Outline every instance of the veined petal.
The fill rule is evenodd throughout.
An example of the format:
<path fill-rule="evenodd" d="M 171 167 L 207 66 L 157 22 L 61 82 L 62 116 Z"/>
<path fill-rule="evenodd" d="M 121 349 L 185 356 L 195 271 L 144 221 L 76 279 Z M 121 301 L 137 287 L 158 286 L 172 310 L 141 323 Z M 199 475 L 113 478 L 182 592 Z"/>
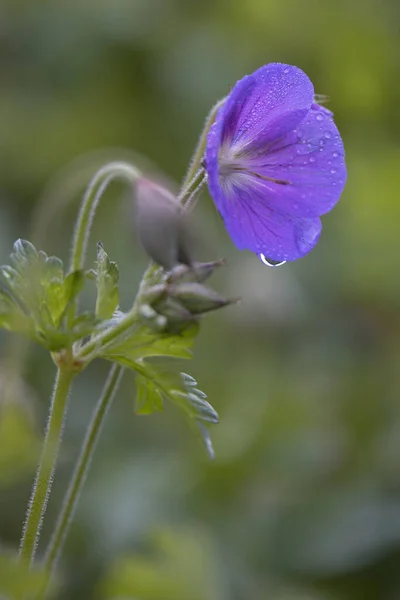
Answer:
<path fill-rule="evenodd" d="M 219 111 L 216 121 L 221 124 L 221 143 L 229 142 L 234 150 L 240 152 L 244 150 L 248 144 L 257 139 L 262 135 L 265 140 L 273 140 L 289 132 L 307 113 L 313 103 L 314 89 L 310 80 L 302 70 L 296 67 L 279 63 L 272 63 L 262 67 L 250 75 L 245 77 L 236 84 L 223 107 Z"/>
<path fill-rule="evenodd" d="M 257 200 L 251 190 L 233 186 L 230 190 L 219 189 L 219 201 L 217 205 L 229 234 L 237 247 L 242 250 L 247 249 L 259 255 L 261 253 L 275 261 L 293 261 L 307 254 L 316 244 L 320 235 L 322 226 L 319 218 L 300 218 L 275 211 L 265 204 Z"/>
<path fill-rule="evenodd" d="M 346 181 L 346 170 L 343 145 L 338 130 L 331 117 L 325 110 L 312 109 L 300 123 L 296 129 L 261 151 L 259 144 L 254 145 L 247 158 L 241 161 L 241 165 L 255 175 L 246 178 L 246 186 L 254 187 L 254 193 L 265 201 L 271 208 L 287 214 L 309 218 L 319 216 L 331 210 L 339 199 Z"/>

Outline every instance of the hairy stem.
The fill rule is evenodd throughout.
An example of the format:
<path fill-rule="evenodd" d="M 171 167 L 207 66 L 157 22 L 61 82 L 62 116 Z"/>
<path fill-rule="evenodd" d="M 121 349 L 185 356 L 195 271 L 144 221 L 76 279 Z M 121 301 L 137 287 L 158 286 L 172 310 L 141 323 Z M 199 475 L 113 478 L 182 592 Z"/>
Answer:
<path fill-rule="evenodd" d="M 96 406 L 81 449 L 80 455 L 70 482 L 61 512 L 56 527 L 45 556 L 45 567 L 50 572 L 54 567 L 66 536 L 69 525 L 73 517 L 79 497 L 83 487 L 87 474 L 106 416 L 114 398 L 122 377 L 123 372 L 123 368 L 115 364 L 111 368 L 106 382 L 101 395 Z"/>
<path fill-rule="evenodd" d="M 138 178 L 140 174 L 138 170 L 130 164 L 121 162 L 115 162 L 106 165 L 97 172 L 90 183 L 83 199 L 76 225 L 71 257 L 71 271 L 82 269 L 85 259 L 90 232 L 96 210 L 100 200 L 105 190 L 111 181 L 116 178 L 121 178 L 126 180 L 132 184 Z"/>
<path fill-rule="evenodd" d="M 225 97 L 223 99 L 217 102 L 208 114 L 200 137 L 191 160 L 189 168 L 182 184 L 182 190 L 185 190 L 196 175 L 201 166 L 205 151 L 207 140 L 207 136 L 210 129 L 215 120 L 218 111 L 225 101 Z"/>
<path fill-rule="evenodd" d="M 24 525 L 20 547 L 19 555 L 21 559 L 33 561 L 39 540 L 42 523 L 52 485 L 55 468 L 62 436 L 67 402 L 74 374 L 72 370 L 67 367 L 59 367 L 52 395 L 43 448 L 27 511 L 26 519 Z"/>
<path fill-rule="evenodd" d="M 203 174 L 203 177 L 197 185 L 185 198 L 183 202 L 184 207 L 186 212 L 192 211 L 195 207 L 197 203 L 198 198 L 200 194 L 207 182 L 207 176 Z"/>
<path fill-rule="evenodd" d="M 88 342 L 84 344 L 76 356 L 77 360 L 86 359 L 88 362 L 97 355 L 96 351 L 101 349 L 127 332 L 138 320 L 138 315 L 134 306 L 116 325 L 107 329 L 102 333 L 94 337 Z"/>

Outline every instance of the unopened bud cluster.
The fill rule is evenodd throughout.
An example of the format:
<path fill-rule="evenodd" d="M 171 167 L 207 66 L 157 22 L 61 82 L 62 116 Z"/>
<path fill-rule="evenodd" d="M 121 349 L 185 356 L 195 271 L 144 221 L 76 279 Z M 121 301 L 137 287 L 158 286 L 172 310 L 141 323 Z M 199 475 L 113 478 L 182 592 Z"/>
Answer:
<path fill-rule="evenodd" d="M 179 264 L 166 274 L 163 281 L 149 288 L 144 295 L 140 309 L 140 315 L 147 325 L 157 330 L 174 331 L 181 331 L 204 313 L 215 310 L 236 302 L 237 300 L 227 299 L 203 284 L 216 268 L 225 264 L 223 260 L 213 262 L 203 263 L 195 263 L 191 266 Z"/>

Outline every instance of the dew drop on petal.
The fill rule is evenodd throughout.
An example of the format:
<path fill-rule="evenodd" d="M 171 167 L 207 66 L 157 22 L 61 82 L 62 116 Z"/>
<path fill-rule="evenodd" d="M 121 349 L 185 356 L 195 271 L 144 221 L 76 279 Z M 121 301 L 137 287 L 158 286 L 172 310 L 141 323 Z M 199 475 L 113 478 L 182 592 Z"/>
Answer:
<path fill-rule="evenodd" d="M 270 259 L 267 259 L 264 254 L 260 253 L 259 256 L 262 262 L 267 266 L 273 268 L 281 266 L 287 262 L 288 261 L 285 261 L 277 262 Z"/>
<path fill-rule="evenodd" d="M 322 121 L 323 119 L 323 118 L 322 114 L 317 114 L 316 119 L 318 121 Z"/>
<path fill-rule="evenodd" d="M 316 158 L 313 156 L 312 156 L 309 158 L 309 162 L 312 163 L 316 162 Z"/>
<path fill-rule="evenodd" d="M 324 138 L 330 139 L 331 137 L 331 133 L 329 131 L 325 131 L 324 136 L 326 137 Z"/>
<path fill-rule="evenodd" d="M 335 159 L 336 158 L 339 156 L 339 153 L 335 151 L 332 153 L 332 155 Z"/>
<path fill-rule="evenodd" d="M 330 171 L 331 174 L 335 174 L 336 173 L 336 169 L 332 168 Z"/>

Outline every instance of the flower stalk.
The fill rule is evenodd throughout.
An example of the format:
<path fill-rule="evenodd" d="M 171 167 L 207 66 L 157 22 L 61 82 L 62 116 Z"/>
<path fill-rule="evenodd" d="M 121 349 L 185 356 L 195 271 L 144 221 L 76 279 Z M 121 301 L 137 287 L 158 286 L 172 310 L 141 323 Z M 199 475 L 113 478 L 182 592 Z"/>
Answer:
<path fill-rule="evenodd" d="M 29 503 L 21 541 L 19 555 L 20 559 L 32 562 L 35 556 L 45 512 L 50 494 L 64 426 L 68 398 L 75 371 L 67 365 L 58 369 L 53 391 L 42 453 L 38 468 Z"/>
<path fill-rule="evenodd" d="M 51 572 L 55 565 L 63 544 L 69 524 L 72 518 L 87 475 L 88 471 L 104 422 L 105 418 L 112 403 L 122 378 L 123 372 L 123 368 L 117 365 L 113 365 L 110 371 L 102 393 L 98 401 L 86 434 L 76 466 L 70 482 L 61 512 L 57 522 L 55 530 L 47 549 L 44 563 L 47 570 Z"/>

